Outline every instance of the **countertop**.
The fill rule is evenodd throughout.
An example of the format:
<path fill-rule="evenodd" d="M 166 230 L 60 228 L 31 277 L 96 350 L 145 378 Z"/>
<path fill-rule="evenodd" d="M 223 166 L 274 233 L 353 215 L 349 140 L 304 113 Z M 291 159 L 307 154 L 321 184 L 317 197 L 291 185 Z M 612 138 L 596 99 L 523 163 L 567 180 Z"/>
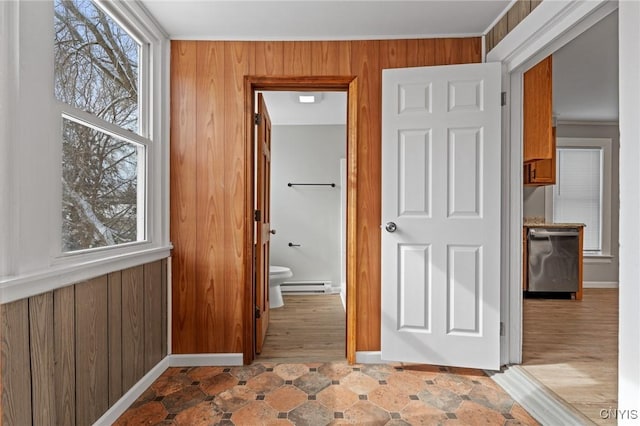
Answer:
<path fill-rule="evenodd" d="M 524 218 L 523 226 L 528 227 L 558 228 L 568 228 L 585 227 L 586 225 L 582 223 L 550 223 L 546 222 L 544 218 L 534 217 Z"/>

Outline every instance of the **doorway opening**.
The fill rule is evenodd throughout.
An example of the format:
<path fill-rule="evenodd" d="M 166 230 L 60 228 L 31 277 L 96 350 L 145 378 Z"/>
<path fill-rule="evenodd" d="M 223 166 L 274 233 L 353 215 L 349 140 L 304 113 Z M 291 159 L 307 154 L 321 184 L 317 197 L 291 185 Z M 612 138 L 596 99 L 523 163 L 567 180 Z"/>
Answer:
<path fill-rule="evenodd" d="M 256 151 L 256 210 L 262 210 L 262 221 L 268 224 L 268 249 L 263 249 L 268 259 L 268 292 L 257 286 L 258 306 L 268 308 L 256 329 L 256 344 L 257 360 L 275 362 L 333 361 L 345 359 L 346 255 L 346 121 L 347 94 L 343 91 L 322 92 L 296 91 L 258 91 L 258 111 L 270 124 L 270 140 L 262 142 L 259 123 Z M 262 150 L 268 150 L 269 158 L 260 159 Z M 256 282 L 261 283 L 260 271 L 256 268 Z M 257 264 L 262 265 L 261 255 L 257 253 Z M 270 200 L 261 200 L 263 191 Z M 262 177 L 263 168 L 268 176 Z M 259 300 L 262 294 L 267 300 Z M 268 162 L 268 167 L 260 166 Z"/>
<path fill-rule="evenodd" d="M 357 125 L 356 118 L 356 79 L 351 77 L 254 77 L 245 77 L 245 106 L 249 154 L 255 165 L 250 172 L 252 185 L 246 198 L 251 207 L 246 217 L 252 231 L 251 239 L 254 262 L 250 262 L 248 276 L 255 278 L 249 283 L 251 299 L 245 306 L 245 364 L 251 363 L 262 351 L 264 356 L 278 358 L 278 353 L 264 353 L 263 349 L 272 350 L 273 346 L 264 347 L 269 321 L 275 322 L 273 341 L 276 345 L 289 332 L 283 321 L 296 321 L 296 326 L 306 322 L 312 328 L 315 319 L 325 321 L 336 313 L 336 307 L 343 309 L 342 318 L 347 324 L 339 331 L 344 342 L 342 354 L 351 363 L 355 362 L 355 307 L 354 286 L 356 242 L 355 237 Z M 325 151 L 327 147 L 319 146 L 321 141 L 313 142 L 300 126 L 271 125 L 268 108 L 269 98 L 292 97 L 294 92 L 336 97 L 336 92 L 342 92 L 342 99 L 346 106 L 346 124 L 326 130 L 330 133 L 341 132 L 341 152 L 343 161 L 330 166 L 336 169 L 337 175 L 329 181 L 310 179 L 309 171 L 320 164 L 304 165 L 302 160 L 290 167 L 282 167 L 283 162 L 291 162 L 297 138 L 300 149 L 315 147 Z M 310 203 L 317 204 L 315 209 L 330 209 L 335 217 L 335 230 L 321 229 L 322 222 L 313 224 L 295 220 L 296 214 L 291 198 L 306 199 L 314 195 L 318 198 Z M 270 310 L 269 303 L 281 304 L 272 288 L 269 292 L 269 265 L 283 266 L 284 306 Z M 314 251 L 334 251 L 337 243 L 337 252 L 332 255 L 333 272 L 319 274 L 313 263 Z M 327 247 L 314 247 L 313 234 L 333 232 L 337 234 L 330 238 Z M 299 312 L 312 309 L 314 302 L 320 302 L 319 312 Z M 321 291 L 325 295 L 289 295 Z M 270 171 L 272 157 L 277 168 L 273 175 Z M 319 353 L 308 352 L 308 358 L 323 356 Z M 308 138 L 305 145 L 300 143 L 301 138 Z M 334 147 L 333 153 L 324 153 L 333 156 L 339 148 Z M 311 154 L 318 160 L 322 153 Z M 261 111 L 255 119 L 253 111 Z M 296 338 L 289 333 L 288 339 Z M 323 300 L 313 298 L 326 296 Z"/>
<path fill-rule="evenodd" d="M 568 222 L 586 224 L 583 251 L 584 259 L 579 266 L 583 272 L 582 300 L 560 300 L 561 293 L 549 293 L 542 297 L 527 297 L 522 300 L 522 369 L 536 381 L 571 405 L 581 415 L 596 423 L 604 421 L 600 409 L 617 405 L 618 373 L 618 197 L 619 132 L 618 123 L 618 41 L 617 11 L 614 10 L 567 43 L 547 53 L 553 64 L 553 106 L 555 137 L 553 172 L 530 186 L 523 186 L 523 225 L 551 226 Z M 526 281 L 528 257 L 524 256 L 523 263 Z M 599 350 L 594 354 L 592 342 L 597 342 Z M 528 240 L 525 230 L 522 243 L 527 244 Z M 525 173 L 525 185 L 532 176 Z M 552 168 L 543 168 L 541 172 L 551 172 Z"/>

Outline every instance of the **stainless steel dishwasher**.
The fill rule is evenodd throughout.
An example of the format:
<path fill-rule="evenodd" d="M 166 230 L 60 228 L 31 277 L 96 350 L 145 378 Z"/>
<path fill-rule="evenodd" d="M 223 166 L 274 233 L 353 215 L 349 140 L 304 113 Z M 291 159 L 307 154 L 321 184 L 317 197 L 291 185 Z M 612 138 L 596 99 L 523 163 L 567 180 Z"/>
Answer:
<path fill-rule="evenodd" d="M 578 283 L 579 259 L 579 230 L 575 228 L 530 228 L 528 235 L 528 291 L 533 292 L 577 292 L 579 287 Z"/>

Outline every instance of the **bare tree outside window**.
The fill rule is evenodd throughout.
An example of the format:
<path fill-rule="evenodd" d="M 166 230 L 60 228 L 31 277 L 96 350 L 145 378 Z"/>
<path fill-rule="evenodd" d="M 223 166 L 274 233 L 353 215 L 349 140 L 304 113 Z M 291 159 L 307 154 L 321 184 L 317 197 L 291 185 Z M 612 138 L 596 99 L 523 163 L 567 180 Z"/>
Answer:
<path fill-rule="evenodd" d="M 140 46 L 132 37 L 90 0 L 54 0 L 55 22 L 55 86 L 56 96 L 59 100 L 79 109 L 93 114 L 100 118 L 129 130 L 138 132 L 138 67 Z"/>
<path fill-rule="evenodd" d="M 63 158 L 67 159 L 63 164 L 63 250 L 69 251 L 108 246 L 137 241 L 137 191 L 138 147 L 131 143 L 120 140 L 83 125 L 63 119 L 63 141 L 80 141 L 80 143 L 63 143 Z M 99 151 L 90 143 L 81 141 L 99 141 Z M 74 162 L 70 165 L 68 159 Z"/>
<path fill-rule="evenodd" d="M 139 230 L 139 199 L 138 174 L 145 161 L 145 148 L 126 139 L 126 133 L 139 131 L 139 116 L 138 69 L 140 45 L 108 15 L 89 0 L 54 0 L 55 50 L 55 94 L 58 100 L 101 119 L 86 123 L 81 120 L 63 118 L 62 198 L 62 249 L 66 252 L 114 245 L 141 240 L 145 237 Z M 124 137 L 117 137 L 99 127 L 102 119 L 122 128 Z"/>

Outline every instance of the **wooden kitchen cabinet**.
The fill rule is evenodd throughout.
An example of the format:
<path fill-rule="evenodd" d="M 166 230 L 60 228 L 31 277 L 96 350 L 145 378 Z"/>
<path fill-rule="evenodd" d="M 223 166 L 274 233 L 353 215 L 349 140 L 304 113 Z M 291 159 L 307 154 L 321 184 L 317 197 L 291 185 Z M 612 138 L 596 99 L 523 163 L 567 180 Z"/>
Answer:
<path fill-rule="evenodd" d="M 525 164 L 540 160 L 552 160 L 555 156 L 555 139 L 552 133 L 552 55 L 545 59 L 524 73 L 523 80 L 523 158 Z"/>
<path fill-rule="evenodd" d="M 552 139 L 551 143 L 552 147 L 552 158 L 544 160 L 537 160 L 529 163 L 525 163 L 523 167 L 524 171 L 523 179 L 524 185 L 533 186 L 554 185 L 556 182 L 556 130 L 554 126 L 552 129 Z"/>

